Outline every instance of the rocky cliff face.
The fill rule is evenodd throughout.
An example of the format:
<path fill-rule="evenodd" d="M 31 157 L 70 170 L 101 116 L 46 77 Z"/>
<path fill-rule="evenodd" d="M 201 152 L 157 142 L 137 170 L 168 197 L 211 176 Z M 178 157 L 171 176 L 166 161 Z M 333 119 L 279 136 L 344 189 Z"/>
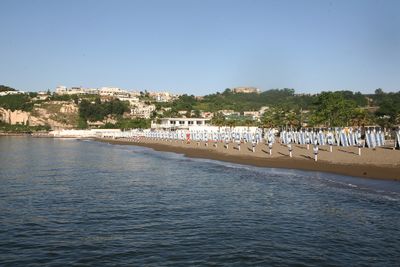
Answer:
<path fill-rule="evenodd" d="M 31 112 L 27 112 L 19 110 L 12 111 L 0 107 L 0 121 L 10 124 L 21 124 L 33 126 L 44 125 L 49 125 L 53 129 L 68 129 L 75 128 L 77 124 L 78 116 L 78 106 L 70 102 L 58 101 L 53 101 L 40 104 L 36 104 Z"/>
<path fill-rule="evenodd" d="M 31 116 L 29 112 L 18 110 L 13 111 L 2 108 L 0 108 L 0 121 L 2 121 L 9 124 L 28 124 Z"/>

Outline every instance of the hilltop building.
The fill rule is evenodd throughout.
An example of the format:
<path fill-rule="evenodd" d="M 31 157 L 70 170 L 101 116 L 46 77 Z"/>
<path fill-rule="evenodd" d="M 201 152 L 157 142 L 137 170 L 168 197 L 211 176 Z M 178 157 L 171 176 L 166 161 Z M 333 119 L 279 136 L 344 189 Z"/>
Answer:
<path fill-rule="evenodd" d="M 21 91 L 2 91 L 4 92 L 0 92 L 0 96 L 12 95 L 23 94 L 25 93 Z"/>
<path fill-rule="evenodd" d="M 73 95 L 82 94 L 86 94 L 86 92 L 84 88 L 80 87 L 74 87 L 68 88 L 65 86 L 58 86 L 56 89 L 56 94 L 63 95 Z"/>
<path fill-rule="evenodd" d="M 150 92 L 149 95 L 151 97 L 157 102 L 170 102 L 176 99 L 176 95 L 174 95 L 168 92 Z"/>
<path fill-rule="evenodd" d="M 43 91 L 39 91 L 37 94 L 37 95 L 36 99 L 39 100 L 45 100 L 49 98 L 49 94 L 47 92 Z"/>
<path fill-rule="evenodd" d="M 130 93 L 126 91 L 119 88 L 113 87 L 103 87 L 98 90 L 100 96 L 104 96 L 117 97 L 129 97 L 130 95 Z"/>
<path fill-rule="evenodd" d="M 261 92 L 260 89 L 259 89 L 255 87 L 237 87 L 233 89 L 233 92 L 236 93 L 255 93 L 259 94 Z"/>
<path fill-rule="evenodd" d="M 132 101 L 135 102 L 134 98 L 139 98 L 141 95 L 141 93 L 137 91 L 131 92 L 115 87 L 88 88 L 78 87 L 73 87 L 69 88 L 65 86 L 57 86 L 55 92 L 56 94 L 61 95 L 76 95 L 85 94 L 98 95 L 105 98 L 110 97 L 114 97 L 122 99 L 123 98 L 132 98 Z M 176 99 L 179 95 L 174 94 L 167 92 L 149 92 L 149 96 L 157 102 L 170 102 Z"/>

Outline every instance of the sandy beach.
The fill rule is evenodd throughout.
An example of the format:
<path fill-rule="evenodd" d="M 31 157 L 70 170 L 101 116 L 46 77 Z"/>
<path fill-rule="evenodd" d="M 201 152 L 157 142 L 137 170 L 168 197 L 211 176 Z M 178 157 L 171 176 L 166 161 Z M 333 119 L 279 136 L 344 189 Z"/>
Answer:
<path fill-rule="evenodd" d="M 157 151 L 165 151 L 183 154 L 188 157 L 199 158 L 204 158 L 262 167 L 283 168 L 326 172 L 367 178 L 395 180 L 400 181 L 400 151 L 387 148 L 378 148 L 375 150 L 366 148 L 362 148 L 361 156 L 358 156 L 358 147 L 339 147 L 333 146 L 333 151 L 329 152 L 329 146 L 320 146 L 317 163 L 314 160 L 312 145 L 308 151 L 306 145 L 293 145 L 292 158 L 289 157 L 289 152 L 286 146 L 279 144 L 274 144 L 271 156 L 265 143 L 258 144 L 254 153 L 252 151 L 252 143 L 242 143 L 240 151 L 237 148 L 237 144 L 230 143 L 228 149 L 224 148 L 224 143 L 219 143 L 215 146 L 213 142 L 204 143 L 190 142 L 156 140 L 148 138 L 141 138 L 134 141 L 125 139 L 99 139 L 98 137 L 97 141 L 105 142 L 113 144 L 145 146 L 153 149 Z"/>

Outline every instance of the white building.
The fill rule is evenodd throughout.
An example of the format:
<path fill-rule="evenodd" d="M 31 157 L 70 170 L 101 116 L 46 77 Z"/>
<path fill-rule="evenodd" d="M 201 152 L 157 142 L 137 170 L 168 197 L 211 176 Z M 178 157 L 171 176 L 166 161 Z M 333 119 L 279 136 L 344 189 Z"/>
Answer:
<path fill-rule="evenodd" d="M 175 98 L 176 97 L 172 94 L 168 92 L 151 92 L 149 93 L 150 97 L 154 98 L 156 102 L 169 102 L 174 100 Z"/>
<path fill-rule="evenodd" d="M 189 111 L 183 110 L 179 110 L 178 113 L 180 115 L 186 115 L 188 112 Z"/>
<path fill-rule="evenodd" d="M 65 86 L 57 86 L 55 92 L 60 95 L 67 94 L 67 87 Z"/>
<path fill-rule="evenodd" d="M 118 96 L 117 98 L 121 101 L 128 101 L 131 107 L 132 106 L 138 105 L 139 101 L 139 98 L 138 97 L 130 96 Z"/>
<path fill-rule="evenodd" d="M 154 122 L 151 123 L 151 128 L 154 129 L 189 129 L 189 127 L 196 126 L 200 127 L 201 126 L 206 126 L 210 119 L 200 118 L 162 118 L 159 124 Z"/>
<path fill-rule="evenodd" d="M 260 115 L 264 114 L 269 108 L 268 106 L 262 106 L 259 111 Z"/>
<path fill-rule="evenodd" d="M 99 94 L 99 89 L 95 88 L 84 88 L 85 93 L 88 94 L 93 94 L 91 95 Z"/>
<path fill-rule="evenodd" d="M 254 120 L 258 120 L 260 117 L 260 112 L 258 111 L 244 111 L 243 114 L 245 116 L 250 117 Z"/>
<path fill-rule="evenodd" d="M 56 94 L 63 95 L 73 95 L 82 94 L 86 94 L 86 92 L 84 88 L 80 87 L 74 87 L 68 88 L 64 86 L 58 86 L 56 89 Z"/>
<path fill-rule="evenodd" d="M 121 129 L 100 129 L 80 130 L 67 130 L 61 129 L 63 130 L 56 130 L 49 133 L 49 134 L 54 136 L 57 137 L 73 137 L 78 138 L 87 137 L 85 138 L 94 137 L 99 137 L 110 136 L 115 135 L 121 133 Z"/>
<path fill-rule="evenodd" d="M 222 115 L 227 116 L 233 115 L 239 113 L 234 111 L 234 110 L 218 110 L 217 114 L 218 113 L 221 113 Z"/>
<path fill-rule="evenodd" d="M 43 91 L 39 91 L 37 94 L 37 95 L 36 99 L 41 100 L 45 100 L 49 98 L 49 96 L 47 92 Z"/>
<path fill-rule="evenodd" d="M 133 97 L 139 97 L 140 96 L 140 92 L 138 91 L 133 91 L 129 92 L 130 96 Z"/>
<path fill-rule="evenodd" d="M 212 119 L 214 117 L 214 113 L 213 112 L 209 112 L 202 111 L 201 110 L 200 115 L 202 118 Z M 193 117 L 194 113 L 193 110 L 191 114 Z"/>
<path fill-rule="evenodd" d="M 99 92 L 100 96 L 107 96 L 124 97 L 129 97 L 130 95 L 130 93 L 126 91 L 119 88 L 113 87 L 103 87 L 99 89 Z"/>
<path fill-rule="evenodd" d="M 12 95 L 23 94 L 25 93 L 21 91 L 2 91 L 4 92 L 0 92 L 0 96 Z"/>
<path fill-rule="evenodd" d="M 147 105 L 141 102 L 139 102 L 135 104 L 134 108 L 131 109 L 131 114 L 139 118 L 142 118 L 149 119 L 154 111 L 156 110 L 156 106 L 154 105 Z"/>

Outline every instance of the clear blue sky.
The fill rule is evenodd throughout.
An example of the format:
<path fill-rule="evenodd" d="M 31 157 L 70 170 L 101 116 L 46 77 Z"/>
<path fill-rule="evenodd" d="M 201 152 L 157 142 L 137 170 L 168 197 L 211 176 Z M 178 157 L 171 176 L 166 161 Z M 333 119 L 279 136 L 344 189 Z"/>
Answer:
<path fill-rule="evenodd" d="M 298 92 L 312 92 L 347 89 L 356 91 L 371 92 L 380 87 L 387 91 L 400 91 L 400 0 L 367 1 L 326 1 L 322 0 L 308 1 L 273 1 L 195 0 L 91 1 L 36 1 L 0 0 L 0 83 L 24 90 L 53 89 L 58 85 L 91 87 L 114 86 L 126 89 L 168 90 L 176 92 L 201 95 L 237 86 L 256 86 L 263 90 L 274 88 L 294 88 Z"/>

